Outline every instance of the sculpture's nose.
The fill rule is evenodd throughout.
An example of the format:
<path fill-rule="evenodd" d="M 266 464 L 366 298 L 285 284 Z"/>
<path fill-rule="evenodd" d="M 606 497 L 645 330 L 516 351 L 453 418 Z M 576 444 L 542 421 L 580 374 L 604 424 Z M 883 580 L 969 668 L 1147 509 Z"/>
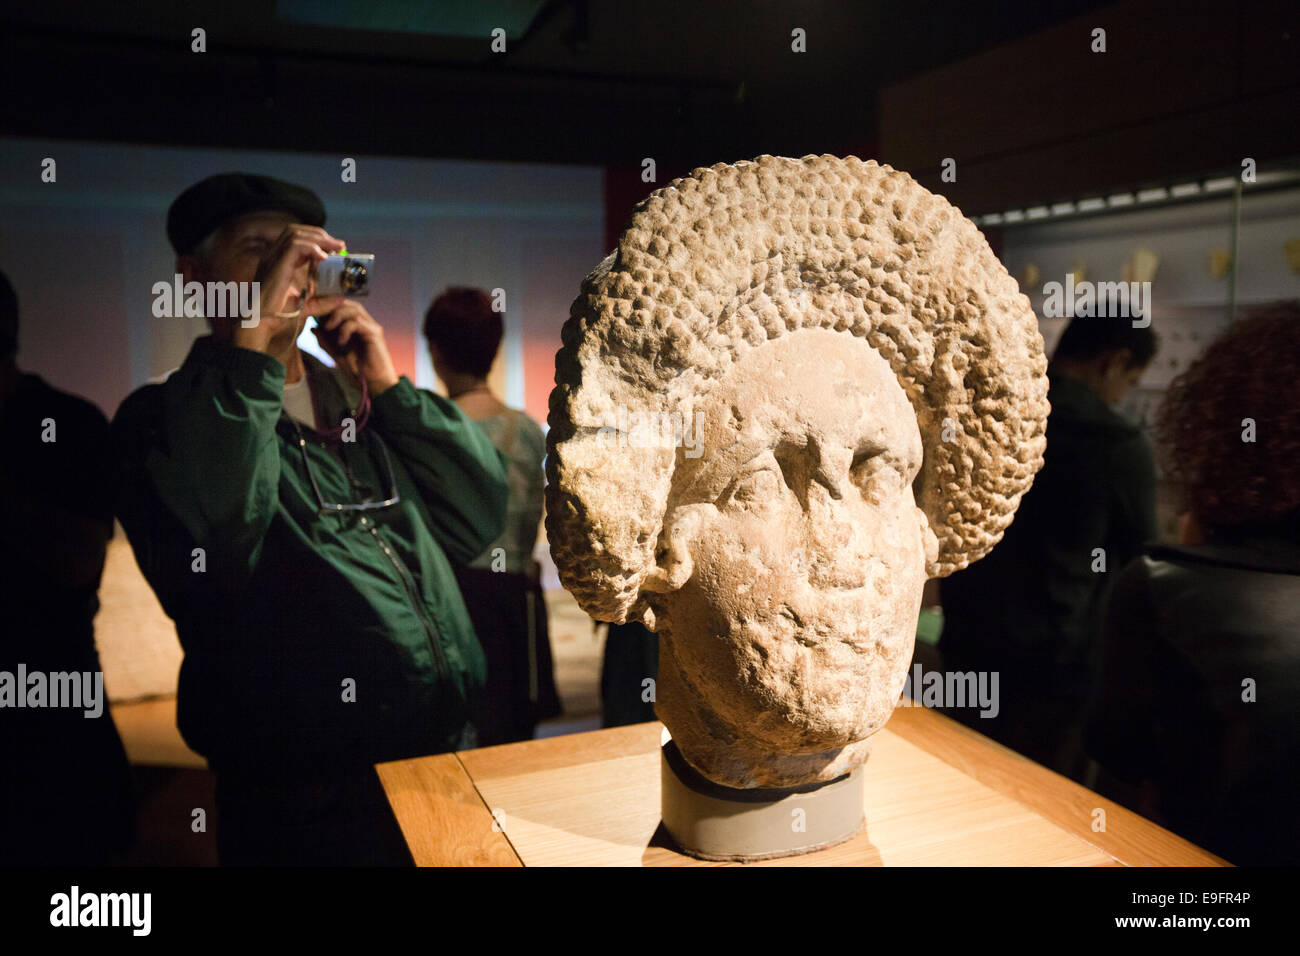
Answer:
<path fill-rule="evenodd" d="M 852 461 L 852 451 L 811 437 L 802 442 L 787 442 L 776 450 L 776 457 L 788 486 L 794 491 L 804 512 L 809 512 L 814 499 L 818 497 L 842 500 L 849 480 Z"/>
<path fill-rule="evenodd" d="M 866 536 L 859 525 L 862 515 L 856 512 L 846 494 L 850 480 L 852 450 L 845 448 L 822 448 L 810 472 L 807 494 L 806 524 L 810 556 L 809 582 L 819 588 L 855 588 L 865 586 L 870 559 L 865 550 Z"/>
<path fill-rule="evenodd" d="M 830 447 L 822 447 L 813 468 L 811 477 L 814 482 L 826 489 L 832 499 L 838 501 L 843 499 L 844 488 L 850 477 L 850 468 L 852 461 L 852 451 L 846 448 Z"/>

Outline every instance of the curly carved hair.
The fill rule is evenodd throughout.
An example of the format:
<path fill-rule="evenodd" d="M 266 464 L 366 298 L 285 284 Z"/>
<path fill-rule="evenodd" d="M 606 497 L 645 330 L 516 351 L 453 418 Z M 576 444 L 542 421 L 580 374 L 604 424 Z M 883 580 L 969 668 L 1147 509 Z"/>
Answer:
<path fill-rule="evenodd" d="M 688 418 L 695 401 L 748 350 L 803 328 L 826 328 L 864 339 L 888 361 L 916 412 L 926 454 L 914 491 L 939 541 L 939 556 L 926 571 L 942 577 L 984 556 L 999 540 L 1042 462 L 1047 407 L 1044 347 L 1031 306 L 973 223 L 904 173 L 872 162 L 826 155 L 798 159 L 764 156 L 750 162 L 701 168 L 655 192 L 638 205 L 615 251 L 586 278 L 564 327 L 549 410 L 547 533 L 562 582 L 594 618 L 619 622 L 645 615 L 640 584 L 653 566 L 675 462 L 674 449 L 610 447 L 599 431 L 618 420 L 618 412 L 681 412 Z"/>
<path fill-rule="evenodd" d="M 1296 372 L 1296 357 L 1300 355 L 1300 300 L 1261 305 L 1228 327 L 1171 385 L 1156 415 L 1155 430 L 1166 475 L 1178 486 L 1184 506 L 1202 523 L 1218 530 L 1262 526 L 1300 511 L 1300 379 Z M 1255 440 L 1245 440 L 1252 421 Z"/>

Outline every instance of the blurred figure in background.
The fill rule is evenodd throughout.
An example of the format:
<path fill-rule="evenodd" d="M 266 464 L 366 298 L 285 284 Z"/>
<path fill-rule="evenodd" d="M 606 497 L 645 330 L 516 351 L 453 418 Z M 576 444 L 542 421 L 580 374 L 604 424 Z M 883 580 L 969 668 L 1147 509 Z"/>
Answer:
<path fill-rule="evenodd" d="M 1300 822 L 1295 805 L 1300 789 L 1300 377 L 1300 301 L 1262 307 L 1228 328 L 1172 385 L 1157 416 L 1157 436 L 1168 475 L 1179 489 L 1183 511 L 1179 546 L 1157 548 L 1130 564 L 1119 577 L 1106 618 L 1102 680 L 1088 729 L 1088 750 L 1104 767 L 1099 789 L 1237 865 L 1300 865 Z"/>
<path fill-rule="evenodd" d="M 1139 428 L 1114 410 L 1154 357 L 1157 341 L 1149 328 L 1135 328 L 1129 318 L 1073 318 L 1059 341 L 1048 369 L 1050 406 L 1043 466 L 1001 542 L 982 560 L 940 582 L 944 627 L 940 645 L 945 669 L 952 671 L 999 671 L 999 711 L 984 719 L 975 708 L 953 709 L 951 715 L 1047 767 L 1080 780 L 1083 774 L 1082 721 L 1093 682 L 1101 615 L 1110 582 L 1156 533 L 1154 464 L 1152 453 Z"/>
<path fill-rule="evenodd" d="M 609 624 L 604 647 L 600 683 L 603 728 L 633 724 L 655 720 L 654 699 L 648 679 L 658 680 L 658 637 L 638 621 L 630 620 L 624 624 Z"/>
<path fill-rule="evenodd" d="M 109 474 L 109 424 L 93 404 L 51 387 L 38 376 L 18 369 L 18 301 L 6 276 L 0 277 L 0 460 L 0 714 L 0 865 L 105 865 L 129 847 L 134 829 L 132 782 L 126 754 L 108 706 L 93 629 L 100 580 L 113 527 L 113 487 L 103 479 Z M 80 706 L 52 706 L 56 681 L 68 687 L 61 675 L 76 675 Z"/>
<path fill-rule="evenodd" d="M 525 412 L 509 408 L 492 393 L 486 381 L 503 337 L 503 316 L 492 308 L 490 297 L 480 289 L 453 287 L 436 297 L 426 314 L 423 328 L 436 374 L 447 387 L 449 397 L 481 428 L 507 461 L 509 492 L 505 529 L 486 551 L 466 566 L 456 568 L 457 579 L 487 661 L 487 685 L 473 719 L 479 747 L 531 739 L 538 722 L 560 715 L 561 709 L 554 679 L 546 606 L 540 584 L 540 567 L 533 557 L 543 510 L 545 438 L 540 428 Z"/>

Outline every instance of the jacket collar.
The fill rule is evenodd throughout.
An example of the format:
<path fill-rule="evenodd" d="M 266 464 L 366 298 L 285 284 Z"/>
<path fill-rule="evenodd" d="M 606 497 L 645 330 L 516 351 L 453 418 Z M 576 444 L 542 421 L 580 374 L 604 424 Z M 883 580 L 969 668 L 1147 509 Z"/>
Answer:
<path fill-rule="evenodd" d="M 298 350 L 304 365 L 304 371 L 327 428 L 336 425 L 346 416 L 356 411 L 361 399 L 360 388 L 353 381 L 349 374 L 337 368 L 331 368 L 310 353 Z M 209 334 L 197 337 L 185 362 L 207 362 L 233 346 L 219 342 Z M 281 422 L 286 421 L 287 415 L 282 412 Z"/>

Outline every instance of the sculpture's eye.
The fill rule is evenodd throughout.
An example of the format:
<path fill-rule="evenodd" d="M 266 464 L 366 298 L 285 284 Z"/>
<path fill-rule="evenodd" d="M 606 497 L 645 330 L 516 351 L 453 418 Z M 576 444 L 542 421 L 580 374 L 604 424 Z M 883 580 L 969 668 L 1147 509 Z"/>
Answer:
<path fill-rule="evenodd" d="M 775 466 L 770 465 L 751 470 L 737 478 L 723 494 L 719 503 L 722 508 L 749 510 L 761 507 L 779 499 L 784 490 L 784 481 Z"/>

